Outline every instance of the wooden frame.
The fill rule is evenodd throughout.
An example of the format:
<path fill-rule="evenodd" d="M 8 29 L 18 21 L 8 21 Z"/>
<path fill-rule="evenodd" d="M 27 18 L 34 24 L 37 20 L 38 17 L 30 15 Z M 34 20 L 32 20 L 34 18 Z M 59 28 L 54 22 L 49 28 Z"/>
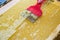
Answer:
<path fill-rule="evenodd" d="M 60 30 L 60 23 L 57 27 L 51 34 L 46 40 L 53 40 L 58 34 Z"/>
<path fill-rule="evenodd" d="M 4 12 L 5 12 L 13 6 L 18 2 L 20 1 L 18 0 L 12 0 L 12 1 L 8 3 L 2 7 L 0 9 L 0 15 L 4 14 Z"/>

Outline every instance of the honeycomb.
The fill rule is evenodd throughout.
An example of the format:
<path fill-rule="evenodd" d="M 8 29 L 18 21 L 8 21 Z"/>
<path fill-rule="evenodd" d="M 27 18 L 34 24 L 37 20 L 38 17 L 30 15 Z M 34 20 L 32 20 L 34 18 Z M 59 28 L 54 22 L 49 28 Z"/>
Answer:
<path fill-rule="evenodd" d="M 0 40 L 46 40 L 46 39 L 52 32 L 60 23 L 60 6 L 56 5 L 54 5 L 56 4 L 52 2 L 52 3 L 47 4 L 43 4 L 41 10 L 42 8 L 43 14 L 35 23 L 33 23 L 31 22 L 27 20 L 27 19 L 22 22 L 21 15 L 20 17 L 20 12 L 21 12 L 27 8 L 28 7 L 36 3 L 36 0 L 32 1 L 34 0 L 22 0 L 14 6 L 6 12 L 4 14 L 0 15 Z"/>

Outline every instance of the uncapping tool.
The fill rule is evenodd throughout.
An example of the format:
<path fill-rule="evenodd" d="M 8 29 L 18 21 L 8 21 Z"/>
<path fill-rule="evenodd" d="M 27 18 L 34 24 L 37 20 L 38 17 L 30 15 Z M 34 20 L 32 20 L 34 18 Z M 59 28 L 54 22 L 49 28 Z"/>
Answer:
<path fill-rule="evenodd" d="M 42 14 L 42 12 L 41 7 L 45 0 L 37 0 L 37 1 L 36 5 L 31 6 L 27 8 L 27 9 L 22 12 L 21 11 L 21 16 L 22 16 L 30 21 L 34 23 Z"/>

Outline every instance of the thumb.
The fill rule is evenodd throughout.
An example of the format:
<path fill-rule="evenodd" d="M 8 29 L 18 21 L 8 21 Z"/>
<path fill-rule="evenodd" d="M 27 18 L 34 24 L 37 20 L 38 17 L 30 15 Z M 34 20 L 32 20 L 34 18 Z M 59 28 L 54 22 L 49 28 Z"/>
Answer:
<path fill-rule="evenodd" d="M 44 1 L 42 0 L 37 0 L 38 3 L 42 3 Z"/>

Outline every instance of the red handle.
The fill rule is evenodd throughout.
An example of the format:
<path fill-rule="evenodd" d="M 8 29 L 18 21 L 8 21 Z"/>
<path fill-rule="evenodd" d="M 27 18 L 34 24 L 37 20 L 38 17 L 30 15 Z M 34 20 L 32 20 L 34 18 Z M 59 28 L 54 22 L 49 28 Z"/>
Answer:
<path fill-rule="evenodd" d="M 37 4 L 29 7 L 29 8 L 26 9 L 30 11 L 33 13 L 33 14 L 39 17 L 43 14 L 42 13 L 41 7 L 43 3 L 45 0 L 37 0 Z"/>

